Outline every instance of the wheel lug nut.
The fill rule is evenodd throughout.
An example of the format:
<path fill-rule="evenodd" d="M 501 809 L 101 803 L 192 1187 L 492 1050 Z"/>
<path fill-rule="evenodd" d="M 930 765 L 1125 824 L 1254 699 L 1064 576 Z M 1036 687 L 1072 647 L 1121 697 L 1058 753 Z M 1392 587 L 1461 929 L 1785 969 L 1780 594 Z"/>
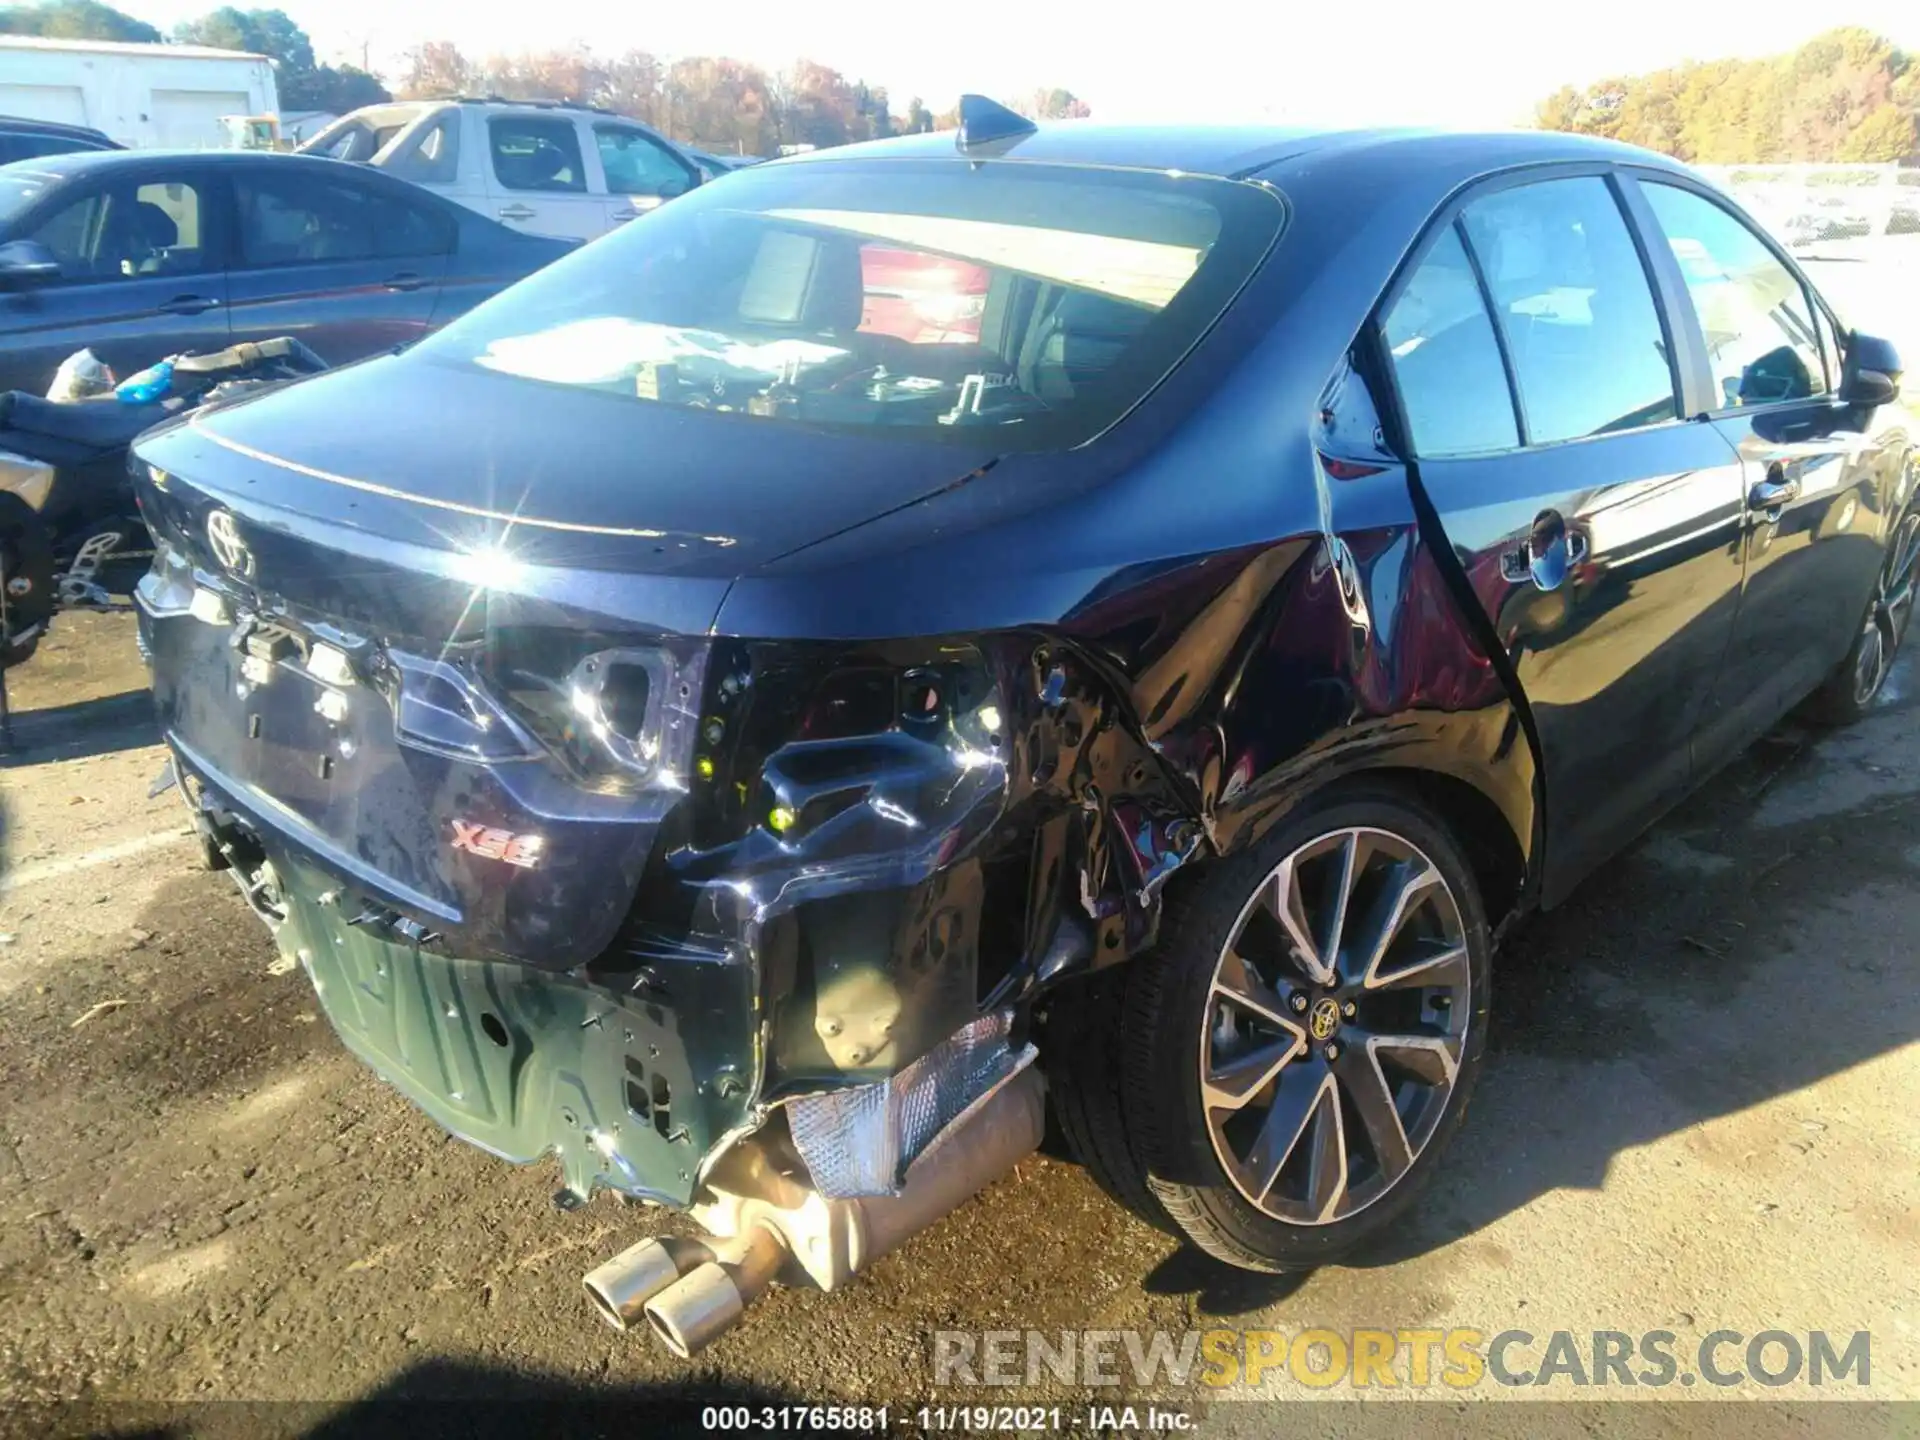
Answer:
<path fill-rule="evenodd" d="M 1335 1042 L 1328 1042 L 1324 1047 L 1323 1053 L 1326 1060 L 1330 1062 L 1338 1060 L 1342 1048 Z"/>
<path fill-rule="evenodd" d="M 1297 1013 L 1305 1013 L 1309 1007 L 1309 997 L 1303 992 L 1296 991 L 1292 995 L 1290 1001 L 1291 1008 Z"/>
<path fill-rule="evenodd" d="M 1342 1007 L 1342 1014 L 1344 1018 L 1351 1019 L 1355 1017 L 1357 1012 L 1357 1007 L 1354 1001 L 1348 1000 Z"/>

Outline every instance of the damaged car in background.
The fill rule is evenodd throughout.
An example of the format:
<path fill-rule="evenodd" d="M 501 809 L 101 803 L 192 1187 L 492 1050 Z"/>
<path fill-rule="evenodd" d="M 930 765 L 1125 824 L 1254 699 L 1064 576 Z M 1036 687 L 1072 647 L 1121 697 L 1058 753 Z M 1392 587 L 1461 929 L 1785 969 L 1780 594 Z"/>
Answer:
<path fill-rule="evenodd" d="M 1801 701 L 1843 720 L 1871 704 L 1910 615 L 1917 543 L 1910 432 L 1891 346 L 1840 326 L 1786 256 L 1689 170 L 1654 155 L 1581 138 L 1041 128 L 971 99 L 962 131 L 815 153 L 741 171 L 560 262 L 414 347 L 177 422 L 137 446 L 137 484 L 158 552 L 138 595 L 171 762 L 199 828 L 356 1054 L 448 1130 L 512 1162 L 557 1159 L 563 1208 L 606 1190 L 689 1211 L 706 1235 L 645 1240 L 591 1272 L 586 1287 L 607 1320 L 650 1325 L 680 1355 L 714 1341 L 773 1280 L 835 1288 L 1036 1150 L 1048 1121 L 1113 1196 L 1232 1265 L 1278 1271 L 1331 1261 L 1398 1223 L 1459 1123 L 1486 1051 L 1492 945 L 1513 914 L 1556 901 L 1696 782 Z"/>

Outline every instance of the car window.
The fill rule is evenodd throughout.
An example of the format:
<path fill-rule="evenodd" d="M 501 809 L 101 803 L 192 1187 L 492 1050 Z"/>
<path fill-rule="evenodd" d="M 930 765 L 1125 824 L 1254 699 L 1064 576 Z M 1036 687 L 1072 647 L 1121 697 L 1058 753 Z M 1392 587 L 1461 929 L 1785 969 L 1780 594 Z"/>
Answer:
<path fill-rule="evenodd" d="M 432 184 L 452 184 L 458 177 L 458 129 L 459 113 L 449 113 L 441 116 L 408 141 L 404 153 L 397 155 L 384 167 L 392 174 L 414 182 Z"/>
<path fill-rule="evenodd" d="M 1414 453 L 1431 457 L 1509 449 L 1519 445 L 1518 425 L 1497 339 L 1468 256 L 1455 228 L 1444 230 L 1409 277 L 1385 319 L 1383 330 Z"/>
<path fill-rule="evenodd" d="M 381 145 L 371 127 L 362 121 L 352 121 L 341 126 L 319 144 L 306 152 L 344 161 L 365 162 L 371 160 Z"/>
<path fill-rule="evenodd" d="M 889 335 L 912 344 L 978 344 L 991 276 L 988 268 L 943 255 L 880 244 L 865 244 L 859 250 L 863 297 L 862 315 L 857 333 Z"/>
<path fill-rule="evenodd" d="M 1644 181 L 1642 188 L 1676 260 L 1705 338 L 1717 401 L 1724 407 L 1749 406 L 1809 398 L 1828 391 L 1812 309 L 1800 281 L 1756 234 L 1728 210 L 1696 193 L 1666 184 Z"/>
<path fill-rule="evenodd" d="M 585 193 L 587 186 L 577 130 L 571 119 L 512 116 L 491 118 L 489 128 L 493 169 L 498 182 L 506 189 L 554 193 Z"/>
<path fill-rule="evenodd" d="M 597 124 L 594 131 L 609 194 L 671 197 L 683 194 L 692 187 L 694 177 L 683 163 L 652 137 L 628 127 Z"/>
<path fill-rule="evenodd" d="M 597 391 L 608 405 L 664 405 L 730 413 L 741 423 L 882 431 L 896 440 L 946 440 L 1033 452 L 1080 444 L 1125 414 L 1204 336 L 1272 246 L 1286 212 L 1267 190 L 1189 175 L 969 159 L 848 160 L 829 165 L 755 167 L 699 188 L 513 286 L 421 344 L 421 362 L 477 368 L 524 383 Z"/>
<path fill-rule="evenodd" d="M 450 227 L 442 215 L 379 190 L 328 176 L 280 173 L 243 176 L 236 187 L 240 225 L 241 262 L 250 267 L 414 257 L 443 253 L 451 246 Z"/>
<path fill-rule="evenodd" d="M 1547 181 L 1498 192 L 1467 206 L 1462 221 L 1505 339 L 1519 393 L 1527 443 L 1546 443 L 1635 428 L 1678 417 L 1667 347 L 1646 271 L 1610 186 L 1598 176 Z"/>
<path fill-rule="evenodd" d="M 154 275 L 195 274 L 207 268 L 209 256 L 203 246 L 201 189 L 187 181 L 159 181 L 139 185 L 125 184 L 92 192 L 65 205 L 40 222 L 28 237 L 46 246 L 60 262 L 64 281 L 80 283 Z"/>

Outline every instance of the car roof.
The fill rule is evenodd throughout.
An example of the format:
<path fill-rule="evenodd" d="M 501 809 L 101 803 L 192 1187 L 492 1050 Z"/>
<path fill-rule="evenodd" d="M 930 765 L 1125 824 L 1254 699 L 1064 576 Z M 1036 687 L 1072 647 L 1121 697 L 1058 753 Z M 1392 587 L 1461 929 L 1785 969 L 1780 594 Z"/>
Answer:
<path fill-rule="evenodd" d="M 1558 161 L 1628 163 L 1683 169 L 1667 157 L 1621 143 L 1557 132 L 1531 131 L 1468 133 L 1423 129 L 1348 129 L 1259 126 L 1148 126 L 1069 121 L 1037 126 L 1031 133 L 961 149 L 954 131 L 918 134 L 783 157 L 779 164 L 831 163 L 853 159 L 969 156 L 1088 166 L 1167 170 L 1229 178 L 1245 178 L 1312 157 L 1340 155 L 1343 171 L 1351 177 L 1350 165 L 1374 162 L 1391 169 L 1416 156 L 1458 171 L 1461 177 L 1509 165 Z"/>
<path fill-rule="evenodd" d="M 15 168 L 28 168 L 43 174 L 63 179 L 124 169 L 146 169 L 157 163 L 189 161 L 197 165 L 230 166 L 250 163 L 306 166 L 342 166 L 348 163 L 325 157 L 277 152 L 237 150 L 123 150 L 79 151 L 16 162 Z M 352 166 L 356 173 L 367 173 L 367 166 Z"/>
<path fill-rule="evenodd" d="M 89 140 L 111 146 L 116 144 L 105 133 L 95 128 L 82 125 L 0 114 L 0 132 L 19 134 L 31 134 Z"/>

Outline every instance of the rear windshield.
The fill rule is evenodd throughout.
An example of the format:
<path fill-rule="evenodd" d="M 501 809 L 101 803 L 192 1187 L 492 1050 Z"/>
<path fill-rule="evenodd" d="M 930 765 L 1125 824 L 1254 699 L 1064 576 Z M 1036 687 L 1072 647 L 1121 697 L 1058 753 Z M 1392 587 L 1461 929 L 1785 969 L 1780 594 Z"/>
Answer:
<path fill-rule="evenodd" d="M 1244 183 L 1172 174 L 960 160 L 831 162 L 748 168 L 672 202 L 508 290 L 420 345 L 415 354 L 540 383 L 592 389 L 634 404 L 669 404 L 817 427 L 879 427 L 940 439 L 990 425 L 996 448 L 1027 450 L 1074 446 L 1098 433 L 1149 392 L 1216 319 L 1275 241 L 1285 210 L 1272 192 Z"/>

